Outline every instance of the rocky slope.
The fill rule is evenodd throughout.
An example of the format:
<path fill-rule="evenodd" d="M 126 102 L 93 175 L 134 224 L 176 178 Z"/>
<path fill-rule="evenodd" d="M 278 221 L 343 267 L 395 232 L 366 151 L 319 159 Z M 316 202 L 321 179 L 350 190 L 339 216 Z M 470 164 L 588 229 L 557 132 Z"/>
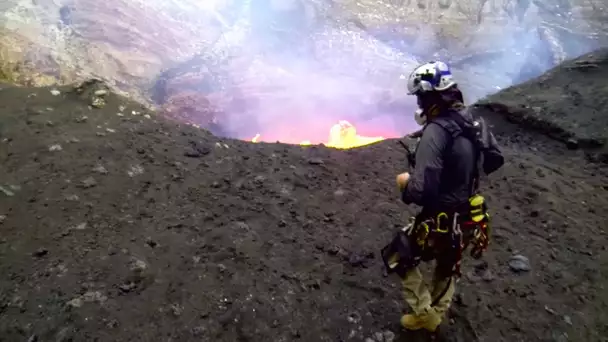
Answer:
<path fill-rule="evenodd" d="M 608 117 L 604 114 L 608 99 L 602 95 L 606 87 L 605 77 L 600 71 L 608 67 L 608 49 L 602 49 L 575 59 L 566 64 L 562 68 L 554 69 L 538 78 L 505 90 L 484 99 L 477 104 L 481 107 L 487 108 L 507 115 L 508 120 L 534 128 L 554 138 L 567 144 L 569 148 L 576 149 L 580 147 L 585 149 L 589 158 L 593 160 L 606 162 L 608 158 Z M 577 79 L 585 76 L 586 83 L 584 87 L 574 84 L 568 84 L 570 79 Z M 553 87 L 552 84 L 564 84 L 564 87 Z M 574 115 L 577 120 L 571 120 Z"/>
<path fill-rule="evenodd" d="M 0 97 L 0 274 L 0 341 L 154 341 L 427 341 L 424 335 L 401 332 L 397 324 L 403 305 L 397 279 L 383 277 L 378 252 L 415 209 L 400 204 L 393 182 L 395 174 L 405 169 L 405 155 L 394 139 L 346 152 L 327 148 L 246 142 L 215 137 L 205 131 L 168 122 L 93 83 L 81 88 L 17 88 L 3 84 Z M 563 143 L 505 119 L 539 99 L 537 93 L 529 92 L 529 96 L 502 97 L 504 107 L 479 106 L 494 126 L 509 162 L 483 185 L 495 218 L 493 244 L 483 263 L 466 259 L 456 301 L 441 335 L 444 341 L 606 341 L 608 302 L 605 287 L 608 271 L 608 236 L 605 230 L 608 176 L 605 165 L 590 163 L 582 150 L 570 150 Z M 583 118 L 594 118 L 589 108 L 559 97 L 565 86 L 586 96 L 596 113 L 606 113 L 605 90 L 591 87 L 585 68 L 573 68 L 586 59 L 598 77 L 608 76 L 605 51 L 562 66 L 533 84 L 578 110 L 564 119 L 584 127 Z M 523 255 L 530 263 L 524 267 L 509 262 L 514 255 Z M 101 97 L 107 105 L 98 109 L 89 105 Z"/>
<path fill-rule="evenodd" d="M 217 39 L 221 27 L 211 13 L 200 10 L 195 1 L 182 1 L 169 3 L 162 1 L 100 1 L 80 0 L 52 1 L 48 0 L 32 1 L 11 0 L 3 2 L 0 14 L 0 25 L 3 29 L 0 39 L 0 49 L 5 69 L 12 71 L 16 64 L 21 70 L 14 77 L 23 84 L 46 85 L 51 79 L 63 83 L 94 77 L 105 79 L 116 91 L 122 91 L 139 100 L 148 100 L 147 91 L 151 81 L 166 66 L 186 59 Z"/>

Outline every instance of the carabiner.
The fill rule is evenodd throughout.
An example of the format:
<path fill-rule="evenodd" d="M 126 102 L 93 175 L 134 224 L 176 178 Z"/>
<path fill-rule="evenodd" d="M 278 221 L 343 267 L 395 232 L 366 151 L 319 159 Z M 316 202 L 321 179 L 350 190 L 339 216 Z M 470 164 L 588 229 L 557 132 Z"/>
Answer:
<path fill-rule="evenodd" d="M 442 233 L 446 233 L 449 231 L 449 227 L 445 226 L 448 228 L 443 229 L 442 226 L 442 219 L 446 219 L 445 220 L 449 219 L 449 218 L 447 214 L 448 213 L 442 212 L 438 214 L 436 220 L 436 231 Z"/>
<path fill-rule="evenodd" d="M 429 234 L 430 229 L 428 224 L 425 222 L 421 222 L 418 226 L 415 233 L 417 236 L 417 240 L 415 241 L 419 244 L 417 245 L 423 246 L 426 242 L 426 240 Z M 423 233 L 421 233 L 420 228 L 421 228 L 425 229 Z"/>

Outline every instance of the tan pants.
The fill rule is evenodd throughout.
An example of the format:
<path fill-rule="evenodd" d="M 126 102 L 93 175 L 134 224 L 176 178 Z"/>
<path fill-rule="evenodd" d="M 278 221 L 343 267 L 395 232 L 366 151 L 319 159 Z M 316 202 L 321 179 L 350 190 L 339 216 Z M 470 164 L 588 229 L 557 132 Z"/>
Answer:
<path fill-rule="evenodd" d="M 402 280 L 403 292 L 405 300 L 410 306 L 416 315 L 424 315 L 429 313 L 432 307 L 438 316 L 443 317 L 448 310 L 455 292 L 455 284 L 456 278 L 452 276 L 448 277 L 440 276 L 438 270 L 438 266 L 435 270 L 430 291 L 425 283 L 423 276 L 418 267 L 409 271 Z"/>

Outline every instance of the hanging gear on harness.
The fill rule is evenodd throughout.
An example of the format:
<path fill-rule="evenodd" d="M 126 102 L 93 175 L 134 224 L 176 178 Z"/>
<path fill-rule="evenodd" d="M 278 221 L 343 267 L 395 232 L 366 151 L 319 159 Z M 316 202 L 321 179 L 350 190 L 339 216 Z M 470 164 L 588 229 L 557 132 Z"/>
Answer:
<path fill-rule="evenodd" d="M 411 218 L 408 225 L 396 233 L 392 241 L 382 249 L 381 255 L 388 274 L 395 273 L 403 277 L 407 271 L 418 265 L 422 261 L 429 261 L 438 257 L 437 252 L 441 251 L 443 257 L 453 261 L 450 273 L 460 275 L 460 261 L 462 253 L 466 248 L 463 226 L 462 217 L 459 213 L 452 213 L 440 212 L 437 216 L 424 218 L 420 214 L 415 218 Z M 475 233 L 470 232 L 471 235 L 483 235 L 483 232 Z"/>
<path fill-rule="evenodd" d="M 477 194 L 469 199 L 470 215 L 469 220 L 462 223 L 462 231 L 471 232 L 472 236 L 467 237 L 467 242 L 464 246 L 465 251 L 468 245 L 472 245 L 470 253 L 471 257 L 477 259 L 481 258 L 488 247 L 491 235 L 490 216 L 488 212 L 484 197 L 478 194 Z"/>

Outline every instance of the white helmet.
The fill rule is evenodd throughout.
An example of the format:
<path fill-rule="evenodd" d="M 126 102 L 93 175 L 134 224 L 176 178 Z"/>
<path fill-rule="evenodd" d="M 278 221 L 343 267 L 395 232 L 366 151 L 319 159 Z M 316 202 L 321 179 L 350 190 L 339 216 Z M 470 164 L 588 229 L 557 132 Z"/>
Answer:
<path fill-rule="evenodd" d="M 446 63 L 438 61 L 434 62 L 430 62 L 419 66 L 409 75 L 407 82 L 408 94 L 411 95 L 420 94 L 421 92 L 436 91 L 442 91 L 456 85 L 450 69 Z"/>

